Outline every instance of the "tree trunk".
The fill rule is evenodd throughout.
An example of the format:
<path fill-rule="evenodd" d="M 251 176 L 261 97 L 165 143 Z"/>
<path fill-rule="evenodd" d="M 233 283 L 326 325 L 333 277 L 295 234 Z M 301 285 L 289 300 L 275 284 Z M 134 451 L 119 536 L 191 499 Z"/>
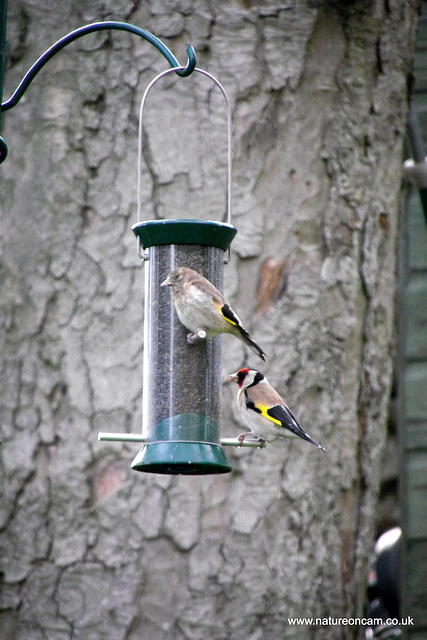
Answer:
<path fill-rule="evenodd" d="M 229 475 L 192 477 L 142 474 L 129 470 L 139 446 L 97 442 L 97 431 L 141 431 L 143 269 L 130 228 L 136 220 L 136 170 L 139 104 L 145 87 L 167 64 L 153 47 L 128 33 L 104 32 L 77 41 L 55 57 L 38 76 L 19 105 L 4 116 L 4 134 L 10 155 L 1 168 L 1 346 L 2 501 L 0 508 L 1 571 L 0 637 L 18 640 L 256 640 L 360 638 L 360 627 L 334 624 L 337 618 L 362 616 L 368 557 L 372 545 L 391 382 L 394 341 L 394 302 L 402 156 L 418 4 L 409 0 L 355 0 L 351 2 L 155 2 L 38 2 L 15 0 L 9 7 L 5 99 L 38 56 L 65 33 L 88 22 L 109 19 L 130 21 L 164 39 L 184 65 L 187 41 L 196 47 L 198 66 L 216 75 L 228 92 L 233 108 L 233 222 L 239 230 L 225 274 L 225 293 L 252 335 L 270 356 L 262 367 L 238 340 L 223 336 L 223 376 L 246 364 L 261 369 L 287 401 L 306 430 L 327 449 L 327 455 L 302 441 L 281 441 L 260 450 L 226 450 L 234 471 Z M 142 217 L 223 219 L 225 207 L 226 133 L 222 95 L 195 73 L 187 79 L 169 76 L 150 93 L 145 124 Z M 243 429 L 230 385 L 223 387 L 222 436 L 237 436 Z M 289 624 L 290 616 L 320 617 L 322 621 L 308 627 Z"/>

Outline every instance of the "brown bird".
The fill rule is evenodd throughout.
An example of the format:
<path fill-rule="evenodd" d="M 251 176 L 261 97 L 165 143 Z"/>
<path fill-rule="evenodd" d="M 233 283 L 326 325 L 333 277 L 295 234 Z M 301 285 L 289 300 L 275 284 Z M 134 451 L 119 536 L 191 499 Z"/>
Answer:
<path fill-rule="evenodd" d="M 187 342 L 192 345 L 197 339 L 211 338 L 223 333 L 231 334 L 238 338 L 251 348 L 264 361 L 266 354 L 252 339 L 237 315 L 216 287 L 199 273 L 187 267 L 180 266 L 171 272 L 161 286 L 170 286 L 175 307 L 179 320 L 191 333 L 187 337 Z"/>

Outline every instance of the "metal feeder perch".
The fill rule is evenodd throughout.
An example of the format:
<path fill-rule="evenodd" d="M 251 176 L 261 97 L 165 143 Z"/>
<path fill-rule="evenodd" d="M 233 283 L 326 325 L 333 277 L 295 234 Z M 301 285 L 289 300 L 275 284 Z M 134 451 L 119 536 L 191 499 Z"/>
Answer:
<path fill-rule="evenodd" d="M 168 474 L 198 475 L 230 472 L 231 468 L 220 445 L 239 446 L 237 439 L 220 440 L 221 337 L 201 341 L 189 346 L 186 339 L 188 331 L 180 322 L 175 312 L 170 291 L 160 285 L 172 270 L 179 266 L 187 266 L 199 272 L 221 290 L 223 279 L 223 264 L 228 261 L 229 247 L 238 230 L 230 224 L 231 212 L 231 110 L 225 90 L 215 77 L 196 67 L 194 71 L 207 76 L 219 87 L 227 103 L 228 115 L 228 170 L 227 223 L 197 220 L 155 220 L 140 222 L 140 199 L 142 140 L 142 119 L 145 102 L 150 89 L 159 79 L 174 70 L 169 69 L 159 74 L 146 89 L 141 104 L 139 128 L 138 167 L 138 222 L 132 228 L 138 240 L 138 251 L 141 258 L 147 262 L 145 273 L 145 304 L 143 386 L 143 420 L 142 435 L 100 433 L 99 438 L 104 440 L 143 441 L 143 446 L 132 464 L 132 468 L 139 471 Z M 260 446 L 256 443 L 248 442 L 247 446 Z"/>

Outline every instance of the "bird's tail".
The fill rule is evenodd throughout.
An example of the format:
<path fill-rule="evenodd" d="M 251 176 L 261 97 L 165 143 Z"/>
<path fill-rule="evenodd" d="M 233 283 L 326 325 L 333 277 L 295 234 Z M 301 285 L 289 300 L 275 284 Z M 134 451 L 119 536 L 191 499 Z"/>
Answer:
<path fill-rule="evenodd" d="M 288 421 L 284 422 L 282 420 L 282 424 L 293 432 L 295 435 L 300 437 L 311 443 L 326 453 L 326 449 L 319 443 L 315 440 L 308 434 L 302 428 L 299 424 L 295 416 L 290 409 L 286 406 L 287 411 L 292 419 Z"/>
<path fill-rule="evenodd" d="M 305 432 L 302 433 L 304 434 L 297 434 L 301 437 L 314 445 L 318 448 L 325 452 L 326 452 L 326 449 L 319 443 L 310 436 Z"/>
<path fill-rule="evenodd" d="M 325 452 L 326 452 L 325 448 L 304 431 L 298 422 L 296 417 L 291 410 L 286 404 L 280 404 L 266 409 L 267 417 L 280 424 L 286 429 L 290 431 L 295 435 L 311 443 Z"/>
<path fill-rule="evenodd" d="M 242 327 L 238 326 L 239 334 L 240 339 L 246 344 L 264 361 L 268 355 L 263 351 L 259 345 L 252 340 L 248 332 Z"/>

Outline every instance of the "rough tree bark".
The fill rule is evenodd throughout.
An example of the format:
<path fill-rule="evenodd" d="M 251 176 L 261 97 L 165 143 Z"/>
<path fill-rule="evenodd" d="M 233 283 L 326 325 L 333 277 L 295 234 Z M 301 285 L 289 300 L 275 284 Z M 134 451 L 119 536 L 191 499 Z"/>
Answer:
<path fill-rule="evenodd" d="M 224 83 L 233 105 L 234 148 L 233 191 L 234 221 L 239 231 L 225 275 L 225 291 L 255 338 L 270 355 L 263 370 L 295 410 L 303 426 L 329 450 L 326 455 L 303 442 L 284 443 L 261 450 L 227 451 L 234 470 L 227 476 L 175 477 L 138 474 L 129 468 L 137 447 L 97 442 L 97 431 L 140 431 L 143 274 L 130 228 L 135 219 L 137 116 L 143 89 L 166 64 L 153 47 L 128 34 L 104 32 L 74 43 L 48 64 L 19 106 L 6 115 L 4 132 L 11 154 L 1 169 L 1 461 L 1 585 L 0 637 L 21 640 L 200 640 L 276 640 L 280 638 L 357 638 L 357 627 L 300 627 L 288 625 L 288 616 L 356 616 L 362 613 L 368 552 L 371 547 L 390 389 L 394 327 L 395 270 L 402 154 L 418 3 L 399 0 L 309 1 L 211 3 L 207 0 L 139 3 L 128 0 L 45 2 L 14 0 L 9 8 L 6 98 L 39 54 L 68 31 L 92 20 L 115 19 L 131 21 L 163 38 L 183 62 L 186 42 L 196 45 L 199 66 L 215 74 Z M 218 137 L 225 118 L 221 96 L 199 79 L 169 79 L 149 100 L 144 151 L 144 217 L 191 217 L 221 219 L 224 212 L 225 138 Z M 224 337 L 224 374 L 246 363 L 259 366 L 239 342 Z M 240 433 L 233 388 L 223 387 L 223 437 Z"/>

